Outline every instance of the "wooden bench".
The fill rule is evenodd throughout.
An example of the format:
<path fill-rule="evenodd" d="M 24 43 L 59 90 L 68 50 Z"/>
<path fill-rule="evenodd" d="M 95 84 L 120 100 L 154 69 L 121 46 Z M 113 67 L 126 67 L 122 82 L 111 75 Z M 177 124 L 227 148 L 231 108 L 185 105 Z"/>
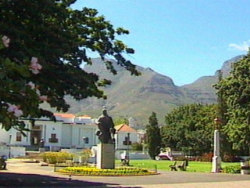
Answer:
<path fill-rule="evenodd" d="M 122 165 L 125 166 L 129 166 L 129 160 L 127 159 L 122 159 L 121 162 Z"/>
<path fill-rule="evenodd" d="M 171 168 L 171 171 L 177 171 L 177 169 L 180 169 L 182 171 L 186 171 L 187 163 L 187 161 L 177 161 L 179 162 L 175 161 L 172 165 L 168 166 Z"/>

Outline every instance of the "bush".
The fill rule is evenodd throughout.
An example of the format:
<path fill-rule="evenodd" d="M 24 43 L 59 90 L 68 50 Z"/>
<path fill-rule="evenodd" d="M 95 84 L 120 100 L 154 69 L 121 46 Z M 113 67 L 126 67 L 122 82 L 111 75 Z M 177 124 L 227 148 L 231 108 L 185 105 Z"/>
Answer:
<path fill-rule="evenodd" d="M 131 148 L 132 146 L 132 150 L 137 151 L 142 151 L 143 149 L 143 145 L 140 143 L 134 142 L 136 143 L 132 143 Z"/>
<path fill-rule="evenodd" d="M 174 160 L 179 161 L 185 161 L 189 160 L 189 159 L 183 156 L 177 156 L 179 157 L 175 157 Z"/>
<path fill-rule="evenodd" d="M 72 160 L 73 158 L 73 154 L 68 153 L 64 152 L 46 152 L 42 154 L 43 161 L 49 163 L 49 164 L 64 163 L 67 161 L 65 160 Z"/>
<path fill-rule="evenodd" d="M 227 166 L 223 168 L 223 172 L 226 173 L 232 173 L 233 174 L 240 173 L 241 168 L 240 165 L 236 165 L 232 166 Z"/>
<path fill-rule="evenodd" d="M 226 162 L 240 162 L 241 160 L 241 158 L 230 154 L 225 153 L 223 156 L 223 161 Z"/>
<path fill-rule="evenodd" d="M 79 154 L 81 158 L 81 163 L 86 164 L 87 164 L 88 161 L 92 154 L 91 150 L 89 149 L 85 149 L 80 153 Z"/>
<path fill-rule="evenodd" d="M 211 162 L 213 157 L 213 153 L 211 152 L 209 153 L 205 153 L 200 157 L 200 161 L 207 162 Z"/>

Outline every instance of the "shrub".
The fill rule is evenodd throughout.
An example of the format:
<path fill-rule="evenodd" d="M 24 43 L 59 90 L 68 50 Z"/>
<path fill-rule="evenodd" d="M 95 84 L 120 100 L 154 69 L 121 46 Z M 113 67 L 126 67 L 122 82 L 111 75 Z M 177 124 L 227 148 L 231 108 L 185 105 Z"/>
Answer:
<path fill-rule="evenodd" d="M 230 154 L 225 153 L 223 156 L 223 161 L 226 162 L 240 162 L 241 160 L 241 158 Z"/>
<path fill-rule="evenodd" d="M 207 162 L 211 162 L 213 157 L 213 153 L 211 152 L 209 153 L 205 153 L 200 157 L 200 161 Z"/>
<path fill-rule="evenodd" d="M 49 163 L 49 164 L 64 163 L 67 161 L 65 160 L 72 160 L 73 158 L 73 154 L 68 153 L 64 152 L 46 152 L 42 154 L 43 161 Z"/>
<path fill-rule="evenodd" d="M 227 166 L 223 168 L 223 172 L 226 173 L 230 173 L 235 174 L 236 173 L 240 173 L 241 168 L 240 165 L 235 165 L 233 166 Z"/>
<path fill-rule="evenodd" d="M 85 164 L 87 164 L 88 161 L 92 154 L 91 150 L 89 149 L 85 149 L 80 153 L 79 154 L 81 158 L 81 162 Z"/>
<path fill-rule="evenodd" d="M 131 148 L 132 146 L 132 150 L 137 151 L 142 151 L 143 149 L 143 145 L 141 143 L 135 142 L 136 143 L 132 143 Z"/>
<path fill-rule="evenodd" d="M 174 160 L 179 161 L 185 161 L 189 159 L 183 156 L 177 156 L 179 157 L 175 157 Z"/>

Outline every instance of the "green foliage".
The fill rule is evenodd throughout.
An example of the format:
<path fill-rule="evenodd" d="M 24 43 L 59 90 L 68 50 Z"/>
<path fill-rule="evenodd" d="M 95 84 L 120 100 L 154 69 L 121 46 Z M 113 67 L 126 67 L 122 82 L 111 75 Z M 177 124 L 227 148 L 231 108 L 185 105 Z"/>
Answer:
<path fill-rule="evenodd" d="M 100 98 L 106 98 L 103 92 L 97 86 L 106 86 L 109 82 L 100 80 L 96 74 L 87 72 L 82 69 L 82 65 L 92 63 L 88 53 L 90 51 L 100 55 L 109 70 L 115 74 L 116 72 L 111 62 L 105 60 L 105 57 L 112 57 L 116 60 L 118 64 L 124 67 L 134 75 L 139 75 L 139 73 L 131 62 L 123 57 L 124 53 L 133 54 L 134 50 L 128 47 L 122 42 L 116 39 L 119 35 L 130 33 L 122 28 L 115 29 L 103 16 L 98 16 L 97 10 L 88 8 L 84 8 L 81 10 L 74 10 L 69 7 L 76 1 L 68 0 L 61 1 L 55 0 L 11 0 L 2 0 L 0 3 L 0 21 L 1 25 L 0 30 L 0 97 L 0 122 L 7 131 L 14 126 L 22 128 L 19 118 L 24 117 L 38 118 L 42 116 L 53 118 L 52 113 L 41 108 L 40 104 L 46 102 L 58 111 L 67 111 L 69 106 L 64 99 L 64 95 L 71 95 L 74 99 L 79 100 L 92 96 Z"/>
<path fill-rule="evenodd" d="M 182 151 L 189 155 L 202 155 L 203 153 L 212 152 L 213 133 L 214 127 L 213 121 L 216 116 L 216 105 L 205 105 L 205 106 L 198 104 L 193 104 L 191 105 L 182 106 L 174 110 L 165 117 L 165 121 L 166 125 L 161 129 L 162 139 L 163 144 L 165 147 L 169 147 L 174 150 Z"/>
<path fill-rule="evenodd" d="M 250 51 L 245 57 L 238 62 L 234 64 L 233 69 L 230 74 L 230 76 L 220 81 L 215 87 L 218 93 L 222 93 L 226 103 L 227 107 L 227 112 L 228 120 L 226 124 L 223 128 L 229 139 L 232 144 L 234 150 L 238 151 L 238 154 L 245 155 L 249 155 L 250 153 L 250 93 Z"/>
<path fill-rule="evenodd" d="M 144 144 L 140 143 L 135 142 L 137 143 L 132 143 L 131 148 L 132 146 L 132 150 L 137 151 L 142 151 L 143 149 L 143 145 Z"/>
<path fill-rule="evenodd" d="M 240 165 L 234 165 L 230 166 L 227 166 L 223 168 L 223 172 L 225 173 L 229 173 L 233 174 L 240 173 L 241 168 Z"/>
<path fill-rule="evenodd" d="M 42 154 L 43 161 L 49 163 L 49 164 L 64 163 L 67 161 L 65 160 L 72 160 L 73 158 L 73 154 L 68 153 L 64 152 L 46 152 Z"/>
<path fill-rule="evenodd" d="M 59 169 L 59 172 L 73 174 L 80 175 L 99 176 L 117 176 L 136 175 L 151 175 L 156 173 L 154 172 L 148 171 L 147 169 L 135 168 L 130 167 L 126 168 L 122 167 L 114 169 L 99 169 L 91 167 L 65 167 L 67 168 Z"/>
<path fill-rule="evenodd" d="M 160 129 L 158 125 L 158 122 L 155 111 L 154 113 L 153 111 L 152 114 L 149 118 L 149 123 L 146 127 L 147 144 L 149 156 L 153 159 L 160 153 L 161 145 L 161 138 Z"/>
<path fill-rule="evenodd" d="M 117 125 L 125 124 L 128 125 L 129 123 L 128 119 L 124 117 L 118 117 L 114 119 L 114 124 Z"/>
<path fill-rule="evenodd" d="M 87 164 L 88 161 L 92 154 L 91 150 L 89 149 L 85 149 L 80 153 L 79 154 L 81 158 L 81 162 L 85 164 Z"/>

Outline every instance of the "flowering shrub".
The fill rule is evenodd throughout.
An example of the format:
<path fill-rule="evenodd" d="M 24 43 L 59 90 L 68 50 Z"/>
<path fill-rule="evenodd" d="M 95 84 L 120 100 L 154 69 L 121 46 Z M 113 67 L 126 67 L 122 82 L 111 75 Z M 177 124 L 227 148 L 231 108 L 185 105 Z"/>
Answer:
<path fill-rule="evenodd" d="M 235 174 L 236 173 L 240 173 L 241 168 L 240 165 L 235 165 L 233 166 L 227 166 L 223 168 L 223 172 L 226 173 L 230 173 Z"/>
<path fill-rule="evenodd" d="M 125 58 L 123 54 L 133 54 L 134 50 L 126 45 L 121 41 L 117 39 L 119 35 L 129 34 L 129 31 L 122 28 L 114 28 L 112 24 L 103 17 L 99 15 L 97 10 L 84 7 L 82 10 L 75 10 L 70 7 L 76 1 L 68 0 L 46 0 L 40 1 L 18 0 L 2 0 L 0 3 L 0 85 L 0 124 L 3 129 L 8 130 L 13 127 L 21 131 L 27 131 L 26 125 L 21 118 L 30 118 L 34 119 L 42 117 L 46 117 L 54 119 L 53 112 L 41 106 L 40 103 L 47 102 L 50 107 L 54 108 L 58 111 L 67 112 L 70 106 L 65 100 L 65 96 L 71 96 L 77 100 L 86 99 L 88 96 L 106 99 L 106 96 L 99 86 L 109 85 L 110 81 L 105 79 L 99 78 L 97 74 L 90 73 L 85 71 L 81 66 L 86 64 L 91 65 L 92 61 L 89 55 L 88 50 L 92 51 L 99 55 L 108 70 L 115 74 L 116 72 L 112 62 L 104 57 L 114 58 L 118 63 L 134 75 L 139 75 L 135 65 Z M 10 110 L 8 104 L 15 105 Z"/>
<path fill-rule="evenodd" d="M 46 152 L 42 154 L 43 160 L 45 162 L 50 163 L 48 164 L 64 163 L 67 161 L 65 160 L 72 160 L 73 158 L 73 154 L 68 153 L 64 152 Z"/>
<path fill-rule="evenodd" d="M 211 151 L 210 153 L 206 153 L 201 156 L 200 161 L 207 162 L 211 162 L 213 157 L 213 153 Z"/>
<path fill-rule="evenodd" d="M 135 168 L 127 168 L 121 167 L 123 168 L 109 169 L 99 169 L 92 167 L 65 167 L 67 168 L 59 169 L 58 172 L 70 174 L 81 175 L 100 176 L 117 176 L 136 175 L 152 175 L 157 173 L 149 171 L 147 169 Z"/>

